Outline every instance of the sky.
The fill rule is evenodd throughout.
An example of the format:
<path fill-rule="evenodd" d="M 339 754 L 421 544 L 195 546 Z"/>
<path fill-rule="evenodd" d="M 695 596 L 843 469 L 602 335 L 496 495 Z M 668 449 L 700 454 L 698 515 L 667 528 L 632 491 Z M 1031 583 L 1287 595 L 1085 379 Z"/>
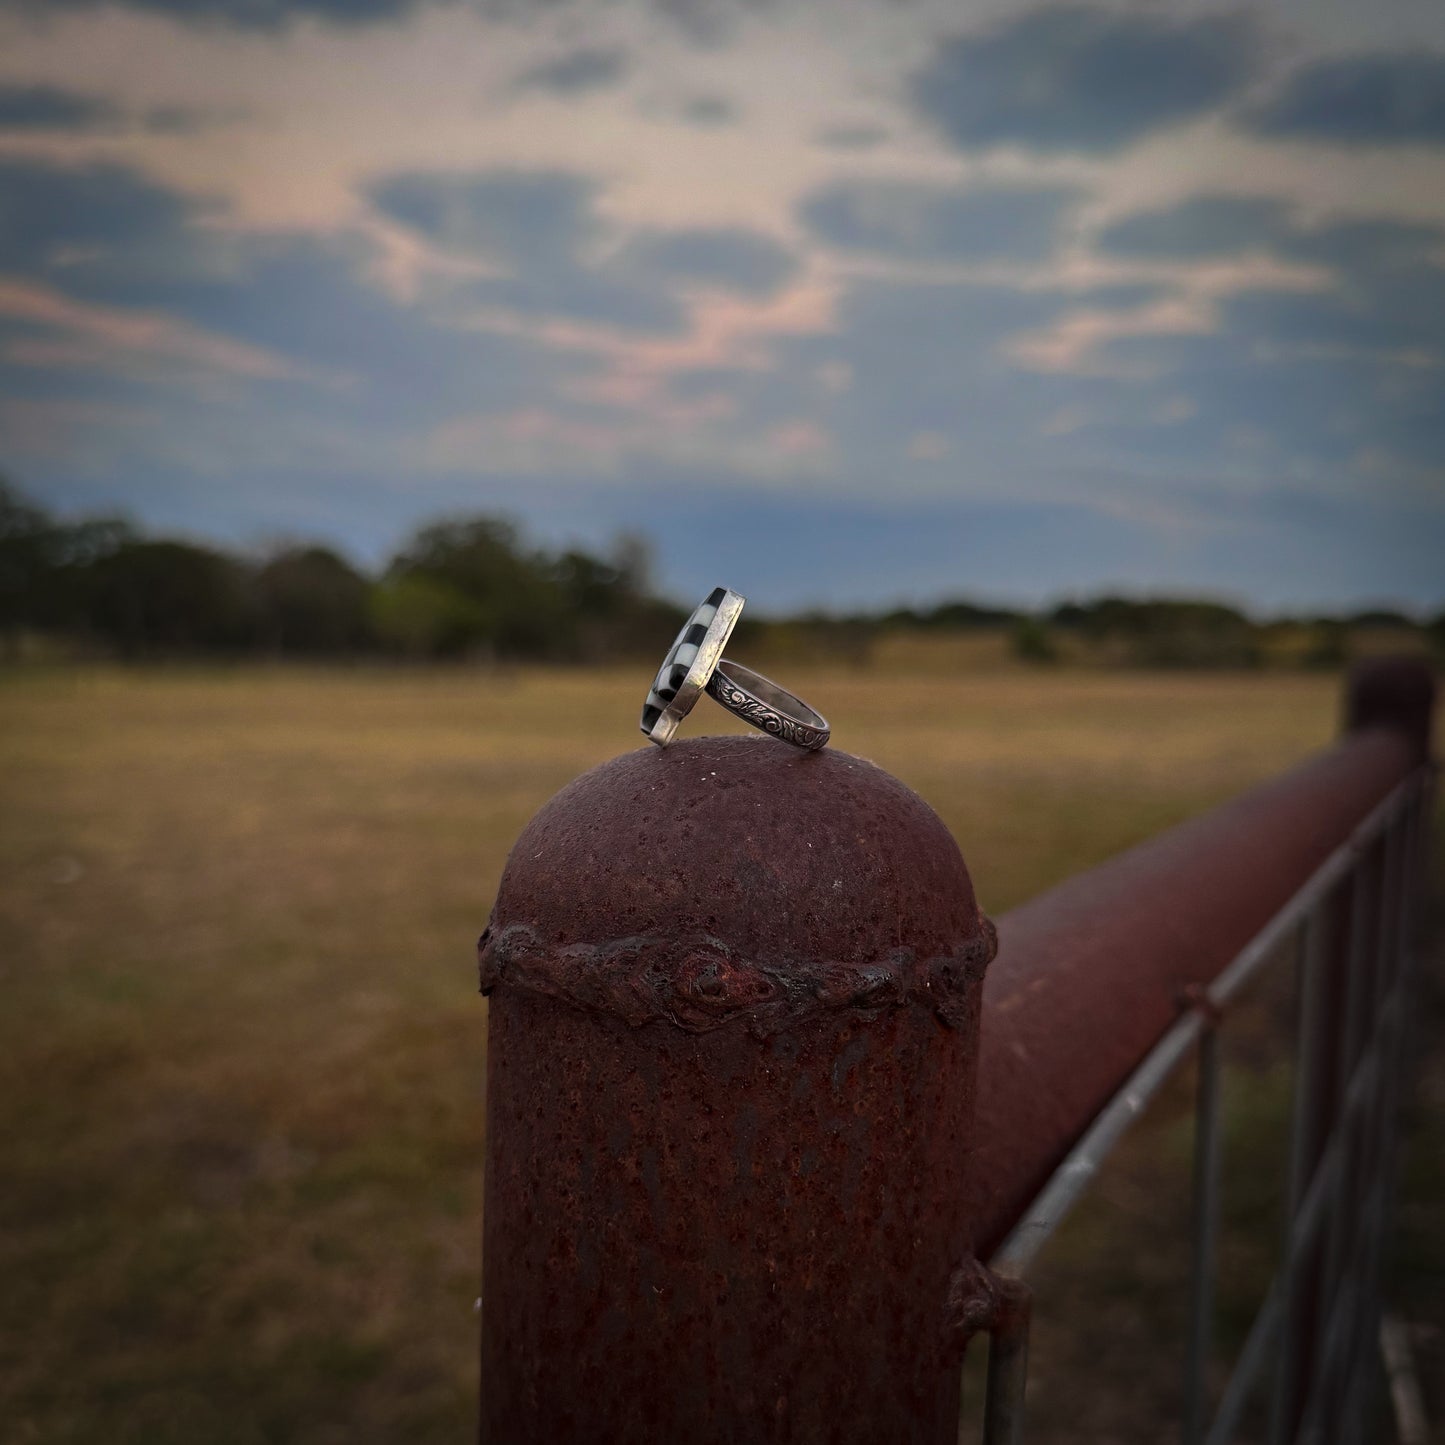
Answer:
<path fill-rule="evenodd" d="M 1111 591 L 1210 594 L 1264 611 L 1394 604 L 1430 611 L 1445 605 L 1445 9 L 1434 0 L 1276 0 L 1276 4 L 1003 4 L 964 0 L 136 0 L 0 0 L 0 472 L 58 511 L 124 511 L 146 527 L 250 548 L 314 537 L 375 566 L 419 523 L 447 513 L 507 515 L 539 544 L 602 547 L 624 530 L 652 539 L 659 583 L 681 600 L 724 584 L 771 608 L 872 606 L 961 595 L 1022 604 Z"/>

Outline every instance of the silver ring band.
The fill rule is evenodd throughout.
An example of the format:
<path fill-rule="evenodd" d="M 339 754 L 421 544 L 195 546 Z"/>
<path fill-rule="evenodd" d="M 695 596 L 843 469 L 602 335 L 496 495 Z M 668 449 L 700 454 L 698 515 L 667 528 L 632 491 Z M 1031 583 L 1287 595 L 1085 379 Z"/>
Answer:
<path fill-rule="evenodd" d="M 794 695 L 751 669 L 727 660 L 719 660 L 706 684 L 706 691 L 722 706 L 743 720 L 769 734 L 809 751 L 823 748 L 830 738 L 830 729 L 826 720 Z"/>

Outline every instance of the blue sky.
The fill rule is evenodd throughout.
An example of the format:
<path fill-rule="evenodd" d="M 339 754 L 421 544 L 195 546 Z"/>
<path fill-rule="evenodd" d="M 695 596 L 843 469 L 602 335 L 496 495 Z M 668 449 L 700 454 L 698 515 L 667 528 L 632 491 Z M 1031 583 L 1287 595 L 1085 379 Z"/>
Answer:
<path fill-rule="evenodd" d="M 124 510 L 150 526 L 249 546 L 316 536 L 375 563 L 416 523 L 449 510 L 505 512 L 539 541 L 602 545 L 623 529 L 654 539 L 661 582 L 682 598 L 726 582 L 768 607 L 877 604 L 963 593 L 1026 603 L 1103 590 L 1210 592 L 1261 608 L 1445 604 L 1445 10 L 1435 3 L 1057 5 L 674 0 L 513 4 L 491 0 L 0 0 L 0 469 L 56 508 Z"/>

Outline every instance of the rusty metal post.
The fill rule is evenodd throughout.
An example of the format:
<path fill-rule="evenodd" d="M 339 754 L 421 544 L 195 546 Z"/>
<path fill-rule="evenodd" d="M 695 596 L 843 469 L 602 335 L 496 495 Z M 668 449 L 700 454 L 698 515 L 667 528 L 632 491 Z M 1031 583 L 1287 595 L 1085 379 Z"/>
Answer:
<path fill-rule="evenodd" d="M 1347 1397 L 1343 1413 L 1343 1437 L 1349 1440 L 1355 1428 L 1368 1432 L 1366 1412 L 1382 1384 L 1379 1348 L 1382 1303 L 1397 1180 L 1398 1119 L 1413 1050 L 1408 1009 L 1387 1007 L 1401 998 L 1400 986 L 1409 968 L 1418 896 L 1423 887 L 1422 854 L 1416 854 L 1416 825 L 1427 817 L 1429 789 L 1424 787 L 1387 837 L 1382 852 L 1381 921 L 1372 958 L 1372 1030 L 1380 1061 L 1369 1129 L 1367 1163 L 1358 1185 L 1362 1263 L 1356 1357 L 1349 1372 L 1359 1384 L 1354 1402 Z M 1422 657 L 1383 657 L 1361 661 L 1351 672 L 1346 705 L 1346 730 L 1389 729 L 1410 739 L 1417 764 L 1429 763 L 1433 755 L 1434 672 Z"/>
<path fill-rule="evenodd" d="M 1380 727 L 1405 736 L 1410 741 L 1416 762 L 1424 762 L 1431 756 L 1435 677 L 1427 660 L 1421 657 L 1390 655 L 1362 659 L 1352 667 L 1345 690 L 1344 731 L 1349 734 Z"/>
<path fill-rule="evenodd" d="M 721 737 L 630 753 L 579 778 L 539 811 L 514 846 L 480 950 L 482 989 L 490 995 L 480 1438 L 491 1445 L 651 1442 L 946 1442 L 956 1438 L 961 1345 L 969 1330 L 990 1324 L 989 1276 L 973 1263 L 967 1195 L 982 978 L 995 944 L 953 837 L 923 800 L 876 766 L 833 750 L 808 756 L 768 740 Z"/>
<path fill-rule="evenodd" d="M 1289 1212 L 1285 1236 L 1285 1256 L 1292 1254 L 1293 1214 L 1332 1137 L 1342 1134 L 1341 1149 L 1368 1190 L 1376 1187 L 1380 1170 L 1389 1168 L 1384 1147 L 1394 1115 L 1389 1090 L 1365 1136 L 1363 1157 L 1353 1157 L 1350 1122 L 1345 1117 L 1345 1089 L 1358 1052 L 1360 1027 L 1372 1032 L 1381 1026 L 1380 1011 L 1393 983 L 1388 968 L 1400 950 L 1395 941 L 1409 907 L 1405 869 L 1389 862 L 1399 847 L 1400 821 L 1383 840 L 1387 885 L 1381 915 L 1384 931 L 1377 954 L 1360 954 L 1351 915 L 1359 896 L 1338 891 L 1315 912 L 1302 965 L 1303 1012 L 1296 1069 Z M 1360 1221 L 1348 1215 L 1340 1189 L 1333 1189 L 1328 1230 L 1286 1272 L 1285 1314 L 1274 1388 L 1270 1439 L 1294 1441 L 1305 1424 L 1306 1409 L 1315 1409 L 1311 1425 L 1324 1439 L 1332 1435 L 1339 1416 L 1325 1415 L 1321 1397 L 1338 1389 L 1338 1380 L 1323 1377 L 1325 1328 L 1337 1302 L 1345 1237 L 1361 1238 Z M 1416 764 L 1429 758 L 1435 680 L 1426 663 L 1412 657 L 1368 657 L 1354 667 L 1345 689 L 1344 734 L 1384 729 L 1408 742 Z M 1363 988 L 1351 986 L 1350 969 L 1373 963 L 1373 975 Z M 1373 1351 L 1372 1319 L 1365 1319 L 1360 1338 Z M 1399 1076 L 1400 1060 L 1390 1057 L 1386 1070 L 1391 1080 Z M 1380 1240 L 1363 1240 L 1365 1250 L 1378 1248 Z M 1388 891 L 1393 874 L 1397 874 L 1396 890 Z"/>

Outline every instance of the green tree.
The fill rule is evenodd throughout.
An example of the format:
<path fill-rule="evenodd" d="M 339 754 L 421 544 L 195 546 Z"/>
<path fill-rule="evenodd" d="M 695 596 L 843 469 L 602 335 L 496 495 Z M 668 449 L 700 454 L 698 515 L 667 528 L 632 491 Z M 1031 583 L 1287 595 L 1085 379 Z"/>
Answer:
<path fill-rule="evenodd" d="M 1331 669 L 1342 667 L 1348 660 L 1348 630 L 1344 623 L 1336 619 L 1322 618 L 1313 624 L 1310 630 L 1310 640 L 1302 659 L 1303 665 L 1310 668 Z"/>
<path fill-rule="evenodd" d="M 1010 636 L 1010 645 L 1016 657 L 1031 663 L 1053 663 L 1058 661 L 1059 655 L 1057 646 L 1046 625 L 1041 619 L 1031 616 L 1022 616 L 1013 626 Z"/>
<path fill-rule="evenodd" d="M 454 586 L 418 572 L 389 577 L 372 588 L 369 598 L 369 621 L 379 641 L 388 649 L 414 659 L 458 657 L 490 644 L 489 619 L 482 607 Z"/>
<path fill-rule="evenodd" d="M 289 546 L 274 553 L 257 571 L 253 582 L 259 616 L 260 635 L 266 646 L 278 652 L 307 655 L 347 654 L 365 648 L 372 639 L 368 581 L 343 558 L 325 547 L 314 546 Z"/>
<path fill-rule="evenodd" d="M 0 631 L 13 639 L 22 631 L 84 631 L 90 608 L 91 568 L 135 537 L 129 526 L 120 519 L 101 517 L 64 523 L 27 498 L 4 478 L 0 476 Z"/>
<path fill-rule="evenodd" d="M 447 587 L 471 602 L 478 639 L 502 657 L 564 657 L 575 649 L 577 615 L 561 588 L 549 559 L 523 551 L 514 527 L 494 518 L 448 519 L 420 529 L 395 557 L 388 571 L 388 581 L 419 577 Z"/>
<path fill-rule="evenodd" d="M 1434 650 L 1445 660 L 1445 611 L 1443 611 L 1425 624 L 1426 633 Z"/>
<path fill-rule="evenodd" d="M 57 525 L 49 514 L 26 498 L 4 478 L 0 476 L 0 628 L 12 636 L 24 628 L 41 625 L 44 619 L 45 599 L 55 562 Z"/>
<path fill-rule="evenodd" d="M 84 588 L 88 624 L 93 633 L 110 640 L 125 657 L 204 650 L 235 650 L 255 642 L 256 620 L 243 567 L 231 557 L 207 548 L 173 540 L 129 540 L 84 567 Z"/>
<path fill-rule="evenodd" d="M 1138 666 L 1187 667 L 1253 666 L 1261 659 L 1256 626 L 1234 607 L 1206 600 L 1168 598 L 1146 599 L 1106 596 L 1087 603 L 1067 602 L 1054 610 L 1051 620 L 1055 626 L 1087 638 L 1104 658 Z"/>

